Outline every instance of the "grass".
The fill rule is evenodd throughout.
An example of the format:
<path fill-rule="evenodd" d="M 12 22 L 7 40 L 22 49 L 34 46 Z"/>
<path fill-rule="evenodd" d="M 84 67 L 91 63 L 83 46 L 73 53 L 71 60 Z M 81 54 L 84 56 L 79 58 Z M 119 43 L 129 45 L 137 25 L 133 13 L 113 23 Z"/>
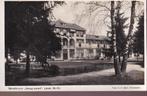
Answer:
<path fill-rule="evenodd" d="M 83 74 L 96 71 L 98 72 L 99 71 L 113 68 L 113 63 L 109 62 L 95 61 L 84 61 L 78 62 L 74 61 L 70 62 L 69 61 L 65 62 L 52 62 L 52 64 L 57 65 L 59 68 L 59 72 L 60 72 L 58 76 L 57 77 L 63 76 L 63 78 L 67 76 L 77 75 L 79 74 Z M 79 84 L 84 85 L 89 85 L 100 84 L 104 85 L 111 84 L 143 84 L 143 79 L 139 80 L 135 80 L 129 77 L 131 76 L 127 75 L 123 78 L 124 79 L 118 80 L 115 76 L 111 75 L 109 76 L 105 76 L 104 77 L 103 72 L 100 76 L 91 78 L 91 77 L 82 78 L 82 79 L 80 78 L 76 80 L 74 80 L 74 78 L 66 82 L 61 82 L 61 85 L 63 84 L 71 85 L 75 85 Z M 25 71 L 23 67 L 18 67 L 15 63 L 15 66 L 12 66 L 11 70 L 7 71 L 6 72 L 6 85 L 21 85 L 22 83 L 18 82 L 26 79 L 24 71 Z M 32 64 L 31 67 L 32 65 L 31 73 L 29 78 L 37 78 L 33 80 L 44 78 L 54 78 L 52 74 L 51 76 L 48 72 L 46 72 L 39 67 L 40 65 Z M 47 84 L 52 85 L 50 82 L 46 83 L 48 82 L 37 81 L 37 82 L 27 80 L 24 84 L 37 85 L 42 84 L 40 85 L 45 85 Z M 59 81 L 57 80 L 57 83 L 61 81 Z M 35 66 L 35 68 L 32 67 Z"/>
<path fill-rule="evenodd" d="M 122 78 L 118 78 L 112 74 L 106 73 L 110 75 L 97 74 L 97 72 L 84 73 L 76 75 L 64 76 L 59 76 L 50 78 L 46 77 L 38 78 L 28 78 L 24 80 L 23 79 L 20 83 L 20 85 L 137 85 L 144 84 L 144 78 L 142 77 L 144 74 L 143 72 L 135 70 L 129 72 Z M 134 72 L 138 74 L 139 77 L 138 78 L 136 77 L 137 78 L 132 78 L 132 73 L 134 73 Z"/>

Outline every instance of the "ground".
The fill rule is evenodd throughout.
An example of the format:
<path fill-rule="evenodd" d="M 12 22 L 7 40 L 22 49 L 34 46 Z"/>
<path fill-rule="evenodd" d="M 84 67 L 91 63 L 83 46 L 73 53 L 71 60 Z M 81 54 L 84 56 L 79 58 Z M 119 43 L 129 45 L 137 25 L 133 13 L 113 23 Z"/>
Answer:
<path fill-rule="evenodd" d="M 113 64 L 109 61 L 103 61 L 91 60 L 87 61 L 75 61 L 53 62 L 51 63 L 53 64 L 60 65 L 58 66 L 62 69 L 68 70 L 67 69 L 71 70 L 69 71 L 73 73 L 73 68 L 76 69 L 80 68 L 80 70 L 83 70 L 83 72 L 74 74 L 62 74 L 59 76 L 52 76 L 54 77 L 49 76 L 33 77 L 33 76 L 26 78 L 20 79 L 22 80 L 17 81 L 17 84 L 22 85 L 100 85 L 123 84 L 143 84 L 144 82 L 144 68 L 139 65 L 138 66 L 139 62 L 128 62 L 127 70 L 127 74 L 124 78 L 120 79 L 116 78 L 114 75 L 114 71 Z M 98 69 L 91 72 L 91 71 L 89 68 L 90 72 L 84 72 L 83 68 L 85 69 L 87 67 L 91 67 L 92 71 L 94 69 Z M 76 72 L 78 71 L 76 70 L 75 70 Z"/>
<path fill-rule="evenodd" d="M 90 85 L 88 84 L 93 85 L 98 85 L 105 84 L 103 85 L 110 84 L 143 84 L 144 74 L 143 70 L 145 70 L 138 65 L 134 65 L 130 64 L 129 63 L 127 73 L 127 77 L 123 78 L 119 80 L 114 76 L 113 77 L 114 73 L 114 69 L 113 68 L 100 71 L 96 71 L 92 72 L 79 74 L 75 75 L 62 76 L 50 77 L 33 78 L 27 78 L 21 81 L 22 84 L 39 85 Z"/>

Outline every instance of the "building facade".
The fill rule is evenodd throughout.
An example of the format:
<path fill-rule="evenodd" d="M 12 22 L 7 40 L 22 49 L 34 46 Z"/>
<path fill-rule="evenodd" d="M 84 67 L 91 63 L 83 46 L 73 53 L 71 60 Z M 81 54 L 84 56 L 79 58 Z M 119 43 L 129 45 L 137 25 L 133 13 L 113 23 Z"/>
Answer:
<path fill-rule="evenodd" d="M 108 49 L 110 47 L 109 40 L 106 36 L 100 36 L 90 35 L 86 34 L 86 30 L 83 28 L 75 24 L 67 23 L 64 22 L 60 20 L 59 20 L 55 22 L 55 28 L 54 32 L 58 35 L 57 36 L 61 38 L 61 41 L 62 49 L 56 56 L 52 57 L 55 60 L 65 60 L 82 59 L 97 59 L 104 58 L 105 56 L 105 52 L 104 54 L 103 49 Z"/>

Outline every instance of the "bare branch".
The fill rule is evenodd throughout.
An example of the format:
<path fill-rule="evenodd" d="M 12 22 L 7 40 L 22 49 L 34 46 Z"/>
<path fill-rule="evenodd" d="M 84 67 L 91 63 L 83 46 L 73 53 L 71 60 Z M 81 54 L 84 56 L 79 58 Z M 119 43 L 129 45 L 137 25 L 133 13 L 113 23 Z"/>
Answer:
<path fill-rule="evenodd" d="M 100 2 L 96 2 L 92 1 L 93 2 L 89 2 L 88 4 L 92 4 L 99 7 L 102 7 L 108 10 L 109 11 L 111 11 L 111 9 L 105 5 L 100 4 Z"/>

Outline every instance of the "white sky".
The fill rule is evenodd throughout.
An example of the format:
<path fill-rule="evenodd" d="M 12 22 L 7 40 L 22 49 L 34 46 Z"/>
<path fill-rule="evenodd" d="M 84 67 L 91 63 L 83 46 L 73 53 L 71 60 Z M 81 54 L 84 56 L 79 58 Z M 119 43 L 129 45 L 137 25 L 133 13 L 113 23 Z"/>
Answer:
<path fill-rule="evenodd" d="M 110 11 L 102 11 L 106 9 L 104 8 L 98 8 L 93 12 L 90 14 L 89 8 L 90 8 L 89 4 L 85 4 L 84 2 L 78 3 L 80 2 L 67 1 L 69 2 L 65 2 L 67 3 L 61 6 L 57 6 L 53 11 L 53 13 L 54 15 L 57 20 L 60 19 L 66 22 L 70 23 L 74 23 L 79 25 L 87 30 L 86 33 L 88 34 L 105 35 L 106 35 L 107 31 L 109 30 L 106 24 L 105 23 L 109 24 L 110 20 L 109 18 L 105 19 L 106 22 L 104 23 L 104 18 L 109 16 L 105 16 L 110 13 L 108 12 Z M 129 2 L 126 2 L 122 3 L 122 11 L 125 12 L 125 17 L 129 17 L 130 15 L 130 9 L 131 3 Z M 137 3 L 136 10 L 136 15 L 140 14 L 143 9 L 143 7 L 142 3 Z M 108 7 L 110 7 L 110 3 L 108 2 L 99 2 L 104 5 L 104 4 Z M 128 22 L 129 24 L 129 20 L 128 18 Z M 127 33 L 127 28 L 126 31 Z"/>

